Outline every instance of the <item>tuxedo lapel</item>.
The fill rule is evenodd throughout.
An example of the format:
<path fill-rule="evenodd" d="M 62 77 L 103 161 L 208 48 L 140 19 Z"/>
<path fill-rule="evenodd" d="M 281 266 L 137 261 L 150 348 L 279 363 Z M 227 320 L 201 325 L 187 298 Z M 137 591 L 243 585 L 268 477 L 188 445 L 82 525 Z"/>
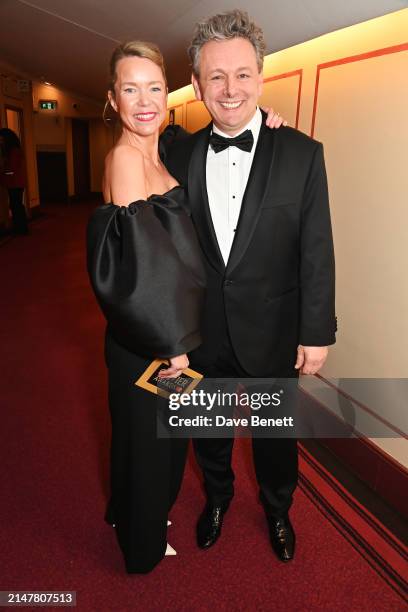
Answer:
<path fill-rule="evenodd" d="M 223 273 L 225 266 L 216 236 L 210 212 L 206 183 L 206 162 L 212 123 L 211 123 L 197 135 L 197 139 L 190 160 L 188 174 L 188 184 L 189 202 L 193 220 L 204 254 L 215 269 Z"/>
<path fill-rule="evenodd" d="M 244 255 L 252 237 L 261 209 L 263 200 L 267 191 L 270 178 L 273 168 L 275 152 L 275 130 L 265 127 L 264 118 L 259 135 L 257 146 L 242 203 L 238 224 L 227 265 L 226 271 L 228 275 L 232 272 Z"/>

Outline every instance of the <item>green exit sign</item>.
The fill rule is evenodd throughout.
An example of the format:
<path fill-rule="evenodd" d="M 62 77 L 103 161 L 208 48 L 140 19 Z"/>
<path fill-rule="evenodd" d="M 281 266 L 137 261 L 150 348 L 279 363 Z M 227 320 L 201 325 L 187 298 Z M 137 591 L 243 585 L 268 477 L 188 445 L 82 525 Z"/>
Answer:
<path fill-rule="evenodd" d="M 57 101 L 55 100 L 40 100 L 39 103 L 39 108 L 42 110 L 56 110 L 57 108 Z"/>

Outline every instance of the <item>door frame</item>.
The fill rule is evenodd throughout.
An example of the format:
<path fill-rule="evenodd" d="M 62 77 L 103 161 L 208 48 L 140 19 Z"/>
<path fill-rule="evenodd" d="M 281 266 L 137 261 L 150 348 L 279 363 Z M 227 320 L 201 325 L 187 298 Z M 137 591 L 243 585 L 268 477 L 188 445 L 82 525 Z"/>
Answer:
<path fill-rule="evenodd" d="M 23 151 L 24 155 L 25 172 L 28 180 L 27 155 L 25 135 L 24 114 L 24 108 L 19 106 L 15 106 L 11 104 L 7 103 L 4 106 L 6 126 L 10 129 L 8 125 L 7 118 L 7 109 L 18 113 L 19 119 L 19 123 L 20 135 L 19 137 Z M 28 185 L 24 190 L 23 199 L 27 211 L 28 213 L 30 208 L 29 203 L 29 198 L 27 197 L 27 193 Z"/>

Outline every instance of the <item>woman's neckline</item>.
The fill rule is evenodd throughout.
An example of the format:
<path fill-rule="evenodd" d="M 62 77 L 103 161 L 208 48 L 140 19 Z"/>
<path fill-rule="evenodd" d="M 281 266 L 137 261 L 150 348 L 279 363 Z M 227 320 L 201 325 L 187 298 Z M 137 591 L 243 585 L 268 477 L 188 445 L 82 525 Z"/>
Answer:
<path fill-rule="evenodd" d="M 173 191 L 177 189 L 182 188 L 181 185 L 176 185 L 167 191 L 162 194 L 153 193 L 148 196 L 147 199 L 148 200 L 153 197 L 160 197 L 165 196 L 169 194 Z"/>
<path fill-rule="evenodd" d="M 174 191 L 178 189 L 183 189 L 183 187 L 182 186 L 178 184 L 173 187 L 167 191 L 161 194 L 153 193 L 149 195 L 146 199 L 148 202 L 151 198 L 156 197 L 163 197 L 167 196 Z M 104 206 L 108 206 L 111 205 L 120 207 L 122 206 L 118 205 L 111 201 L 103 204 Z M 132 202 L 128 203 L 131 204 Z"/>

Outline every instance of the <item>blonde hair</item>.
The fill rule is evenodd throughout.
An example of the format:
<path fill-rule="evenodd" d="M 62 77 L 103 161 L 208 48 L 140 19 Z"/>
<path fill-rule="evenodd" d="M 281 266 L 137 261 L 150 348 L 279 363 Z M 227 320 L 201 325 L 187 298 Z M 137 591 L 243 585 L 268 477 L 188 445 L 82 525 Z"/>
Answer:
<path fill-rule="evenodd" d="M 197 76 L 199 76 L 199 59 L 201 49 L 205 43 L 215 40 L 216 41 L 229 40 L 239 37 L 246 39 L 251 43 L 255 51 L 259 73 L 262 70 L 264 54 L 266 49 L 266 45 L 261 28 L 251 21 L 247 12 L 237 9 L 226 12 L 215 15 L 196 24 L 194 35 L 189 48 L 188 53 L 193 72 Z"/>
<path fill-rule="evenodd" d="M 166 85 L 167 87 L 167 81 L 165 72 L 164 59 L 158 46 L 150 42 L 135 40 L 122 43 L 115 48 L 111 57 L 109 66 L 110 70 L 109 83 L 108 89 L 110 90 L 114 98 L 114 88 L 117 78 L 117 65 L 120 60 L 127 57 L 138 57 L 148 59 L 158 66 L 162 73 Z M 104 107 L 103 116 L 104 122 L 112 120 L 106 117 L 106 112 L 109 105 L 109 100 L 107 100 Z"/>

